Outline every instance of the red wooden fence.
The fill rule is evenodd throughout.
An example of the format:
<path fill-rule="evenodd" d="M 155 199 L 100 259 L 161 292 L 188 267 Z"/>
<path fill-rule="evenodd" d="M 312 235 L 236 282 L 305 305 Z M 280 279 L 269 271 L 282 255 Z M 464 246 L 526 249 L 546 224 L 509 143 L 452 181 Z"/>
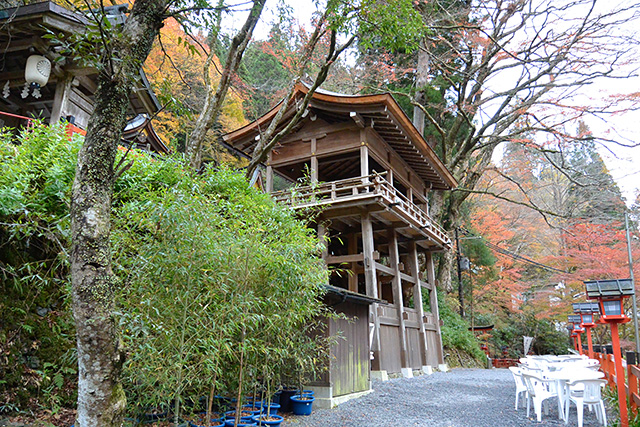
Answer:
<path fill-rule="evenodd" d="M 507 368 L 513 366 L 517 366 L 519 363 L 519 359 L 499 359 L 495 358 L 491 359 L 491 361 L 493 368 Z"/>
<path fill-rule="evenodd" d="M 628 365 L 623 367 L 626 380 L 625 389 L 630 409 L 629 418 L 636 415 L 640 406 L 639 384 L 640 376 L 640 367 L 637 365 Z M 616 390 L 616 378 L 615 365 L 613 359 L 613 355 L 610 354 L 594 353 L 594 358 L 600 361 L 601 366 L 601 370 L 604 374 L 609 386 L 612 390 Z"/>

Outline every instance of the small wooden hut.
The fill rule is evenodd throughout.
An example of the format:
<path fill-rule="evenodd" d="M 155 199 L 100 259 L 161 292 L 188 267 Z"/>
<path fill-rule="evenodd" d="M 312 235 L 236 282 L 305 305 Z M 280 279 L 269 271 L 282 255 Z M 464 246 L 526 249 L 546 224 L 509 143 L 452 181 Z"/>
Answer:
<path fill-rule="evenodd" d="M 343 399 L 369 390 L 371 375 L 401 374 L 410 378 L 415 370 L 427 370 L 444 363 L 436 295 L 433 253 L 451 249 L 450 237 L 429 215 L 429 192 L 433 190 L 450 190 L 458 184 L 390 94 L 352 96 L 319 91 L 314 94 L 302 121 L 270 154 L 266 166 L 265 186 L 275 199 L 296 209 L 319 208 L 321 212 L 316 222 L 318 236 L 328 242 L 322 257 L 332 269 L 328 304 L 349 317 L 353 322 L 331 321 L 329 333 L 341 332 L 344 338 L 333 351 L 335 358 L 328 374 L 315 384 L 320 403 L 329 406 Z M 261 118 L 223 137 L 225 144 L 249 156 L 259 138 L 259 130 L 267 128 L 277 112 L 278 106 Z M 299 102 L 292 102 L 280 126 L 298 110 Z M 297 85 L 296 100 L 300 100 L 309 90 L 305 85 Z M 429 310 L 423 310 L 422 298 L 428 301 Z M 293 190 L 285 187 L 307 180 Z M 344 299 L 340 305 L 335 303 L 341 294 Z"/>

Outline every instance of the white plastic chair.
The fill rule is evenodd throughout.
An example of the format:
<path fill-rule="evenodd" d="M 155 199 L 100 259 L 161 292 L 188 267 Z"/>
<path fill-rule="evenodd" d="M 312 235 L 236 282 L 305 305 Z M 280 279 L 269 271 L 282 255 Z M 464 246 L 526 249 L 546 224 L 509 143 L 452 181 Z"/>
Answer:
<path fill-rule="evenodd" d="M 524 393 L 525 397 L 528 401 L 527 387 L 522 376 L 523 370 L 519 368 L 515 367 L 509 367 L 514 379 L 516 387 L 515 398 L 515 410 L 519 409 L 518 408 L 519 398 L 520 394 Z"/>
<path fill-rule="evenodd" d="M 559 417 L 563 417 L 563 409 L 560 401 L 558 397 L 557 385 L 556 380 L 548 379 L 531 373 L 523 372 L 522 376 L 527 387 L 528 398 L 527 401 L 527 417 L 529 417 L 530 411 L 530 401 L 532 401 L 537 418 L 540 423 L 542 415 L 542 405 L 545 404 L 545 414 L 548 415 L 548 403 L 544 401 L 550 398 L 555 398 L 558 402 L 558 409 Z"/>
<path fill-rule="evenodd" d="M 606 380 L 600 379 L 593 379 L 589 380 L 576 380 L 569 383 L 570 390 L 570 400 L 576 404 L 578 420 L 578 427 L 583 427 L 583 421 L 584 405 L 593 405 L 598 421 L 602 423 L 606 427 L 606 413 L 601 393 L 601 388 L 606 384 Z"/>

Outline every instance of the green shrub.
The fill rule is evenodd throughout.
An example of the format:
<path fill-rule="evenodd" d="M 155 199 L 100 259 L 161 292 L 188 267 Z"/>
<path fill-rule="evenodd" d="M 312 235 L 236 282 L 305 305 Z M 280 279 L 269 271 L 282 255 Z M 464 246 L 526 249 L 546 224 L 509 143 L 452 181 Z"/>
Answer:
<path fill-rule="evenodd" d="M 75 343 L 73 321 L 68 309 L 67 292 L 67 257 L 69 221 L 68 216 L 69 198 L 79 140 L 68 141 L 63 128 L 37 125 L 29 132 L 23 132 L 15 144 L 12 132 L 0 132 L 0 308 L 3 316 L 0 325 L 0 353 L 3 359 L 0 365 L 0 411 L 21 409 L 34 397 L 55 410 L 60 406 L 75 402 L 75 354 L 72 350 Z"/>
<path fill-rule="evenodd" d="M 438 292 L 438 306 L 440 318 L 444 324 L 441 328 L 443 347 L 462 351 L 468 354 L 484 366 L 484 361 L 486 360 L 486 356 L 480 349 L 478 341 L 474 335 L 469 329 L 469 324 L 457 313 L 453 310 L 447 302 L 445 296 L 440 292 Z"/>
<path fill-rule="evenodd" d="M 123 377 L 132 413 L 187 395 L 199 397 L 212 386 L 230 389 L 263 375 L 268 365 L 270 381 L 281 376 L 286 354 L 295 354 L 299 360 L 318 358 L 327 344 L 302 334 L 312 319 L 324 312 L 319 302 L 328 273 L 318 255 L 320 246 L 314 234 L 286 208 L 275 204 L 270 197 L 250 188 L 242 174 L 223 169 L 196 176 L 184 170 L 181 159 L 155 159 L 143 153 L 131 152 L 135 162 L 114 184 L 112 224 L 113 267 L 122 282 L 118 317 L 129 356 Z M 0 331 L 0 411 L 15 411 L 35 401 L 52 408 L 75 404 L 75 339 L 68 298 L 69 199 L 80 139 L 68 140 L 62 128 L 39 126 L 21 135 L 15 145 L 8 133 L 0 135 L 0 308 L 3 312 Z M 299 348 L 293 345 L 301 340 L 310 345 Z M 240 375 L 240 359 L 245 369 Z"/>

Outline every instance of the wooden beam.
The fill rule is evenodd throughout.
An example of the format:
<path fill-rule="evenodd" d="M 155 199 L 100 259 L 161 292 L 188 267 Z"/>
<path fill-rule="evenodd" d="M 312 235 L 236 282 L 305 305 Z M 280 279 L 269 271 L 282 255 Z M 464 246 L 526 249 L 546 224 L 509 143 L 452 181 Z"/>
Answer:
<path fill-rule="evenodd" d="M 375 264 L 376 268 L 376 270 L 386 274 L 387 275 L 393 278 L 396 274 L 395 270 L 392 268 L 376 262 Z"/>
<path fill-rule="evenodd" d="M 363 128 L 365 127 L 365 122 L 363 118 L 358 112 L 352 111 L 351 110 L 350 115 L 351 119 L 355 122 L 358 127 L 362 129 Z"/>
<path fill-rule="evenodd" d="M 407 257 L 407 260 L 411 274 L 415 280 L 414 292 L 413 297 L 415 308 L 418 316 L 420 329 L 419 335 L 421 360 L 422 360 L 422 366 L 426 366 L 428 362 L 427 352 L 428 350 L 425 325 L 424 320 L 423 322 L 424 312 L 422 302 L 422 291 L 419 278 L 419 264 L 417 246 L 414 241 L 409 244 L 409 253 Z"/>
<path fill-rule="evenodd" d="M 432 314 L 433 314 L 437 332 L 436 337 L 436 348 L 433 350 L 437 352 L 437 357 L 438 363 L 443 364 L 444 362 L 444 357 L 442 345 L 442 338 L 441 334 L 437 292 L 434 285 L 434 289 L 430 293 L 430 303 Z M 431 252 L 425 252 L 426 262 L 427 282 L 434 284 L 436 283 L 435 274 L 435 270 L 433 256 Z"/>
<path fill-rule="evenodd" d="M 410 275 L 404 273 L 400 273 L 400 278 L 405 281 L 411 283 L 416 283 L 416 279 Z"/>
<path fill-rule="evenodd" d="M 364 258 L 364 272 L 367 295 L 378 298 L 378 290 L 376 274 L 376 265 L 373 259 L 374 245 L 374 239 L 371 218 L 368 212 L 361 215 L 362 237 L 362 243 Z M 375 358 L 371 361 L 371 370 L 380 370 L 380 326 L 377 311 L 377 303 L 370 304 L 370 318 L 374 324 L 374 335 L 371 349 Z"/>
<path fill-rule="evenodd" d="M 358 260 L 351 262 L 351 270 L 352 274 L 349 274 L 348 280 L 348 284 L 349 290 L 354 292 L 358 292 L 358 281 L 357 272 L 359 269 Z M 357 251 L 357 237 L 356 233 L 350 233 L 347 238 L 348 240 L 347 242 L 349 254 L 355 254 L 358 256 L 362 256 L 362 262 L 364 262 L 364 254 L 356 254 Z M 374 251 L 373 256 L 375 257 L 377 251 Z M 378 254 L 377 254 L 379 259 L 379 252 Z"/>
<path fill-rule="evenodd" d="M 57 82 L 54 96 L 52 109 L 50 119 L 50 124 L 54 124 L 59 122 L 61 118 L 65 117 L 65 114 L 67 110 L 67 105 L 69 98 L 73 76 L 69 74 L 67 74 Z"/>
<path fill-rule="evenodd" d="M 91 93 L 95 93 L 97 89 L 97 84 L 94 80 L 89 77 L 85 75 L 79 75 L 74 77 L 79 81 L 79 83 L 83 86 Z"/>
<path fill-rule="evenodd" d="M 364 262 L 364 254 L 360 253 L 361 254 L 352 254 L 348 255 L 336 256 L 328 255 L 326 259 L 327 264 L 338 264 L 347 263 Z M 376 260 L 380 260 L 380 255 L 378 251 L 373 251 L 372 255 L 372 259 Z M 349 246 L 353 247 L 351 243 Z M 349 239 L 349 244 L 351 241 Z"/>
<path fill-rule="evenodd" d="M 27 50 L 32 47 L 36 41 L 41 39 L 39 37 L 33 36 L 34 37 L 17 40 L 13 40 L 6 43 L 0 43 L 0 51 L 3 55 L 14 52 L 18 51 Z M 24 72 L 21 74 L 24 75 Z"/>
<path fill-rule="evenodd" d="M 430 290 L 433 290 L 434 288 L 432 284 L 431 283 L 420 280 L 420 287 Z"/>
<path fill-rule="evenodd" d="M 388 229 L 389 255 L 389 260 L 392 270 L 394 270 L 394 277 L 392 280 L 392 288 L 394 299 L 394 304 L 397 308 L 399 320 L 398 337 L 399 343 L 401 364 L 402 368 L 410 368 L 409 360 L 407 336 L 404 315 L 403 295 L 401 281 L 401 273 L 399 267 L 400 261 L 398 252 L 397 235 L 395 229 Z"/>

